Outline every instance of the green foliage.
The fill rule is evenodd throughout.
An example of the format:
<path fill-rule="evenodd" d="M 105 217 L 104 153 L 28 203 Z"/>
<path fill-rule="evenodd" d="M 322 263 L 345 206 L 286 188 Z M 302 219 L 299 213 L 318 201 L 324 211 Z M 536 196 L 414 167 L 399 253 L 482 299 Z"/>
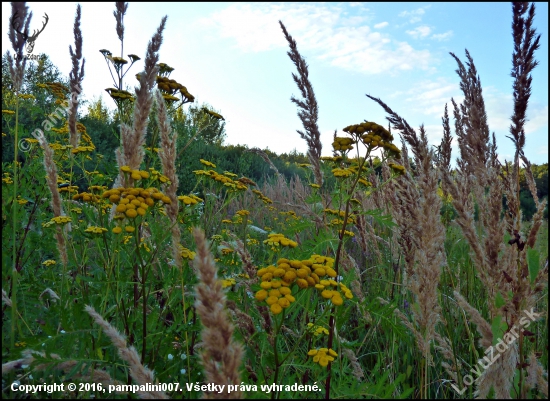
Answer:
<path fill-rule="evenodd" d="M 89 376 L 98 371 L 121 383 L 135 383 L 117 347 L 83 308 L 89 304 L 138 351 L 141 363 L 153 371 L 158 383 L 178 383 L 183 393 L 167 391 L 170 397 L 201 398 L 201 392 L 187 392 L 185 385 L 206 381 L 201 355 L 208 346 L 196 307 L 198 276 L 191 228 L 200 227 L 205 231 L 225 296 L 228 315 L 234 327 L 233 338 L 243 344 L 244 358 L 239 369 L 243 383 L 256 389 L 244 392 L 247 398 L 456 398 L 447 369 L 454 362 L 459 381 L 486 351 L 479 347 L 479 335 L 454 296 L 457 289 L 490 324 L 495 342 L 508 330 L 508 321 L 491 313 L 516 301 L 512 289 L 484 288 L 470 248 L 455 219 L 457 213 L 446 196 L 439 212 L 447 230 L 437 251 L 446 253 L 438 289 L 441 320 L 434 329 L 449 341 L 451 359 L 442 353 L 437 342 L 428 343 L 433 360 L 418 350 L 418 338 L 406 324 L 416 325 L 414 312 L 423 301 L 411 293 L 411 266 L 403 259 L 403 238 L 392 216 L 392 205 L 372 206 L 371 200 L 401 175 L 404 167 L 394 164 L 389 176 L 382 177 L 382 164 L 399 155 L 386 135 L 384 152 L 374 157 L 376 124 L 368 122 L 346 127 L 350 137 L 335 139 L 340 158 L 322 161 L 323 186 L 314 187 L 308 157 L 295 151 L 280 155 L 264 150 L 283 178 L 246 145 L 225 145 L 225 122 L 209 104 L 193 104 L 170 111 L 179 153 L 175 165 L 179 181 L 175 200 L 167 197 L 169 184 L 161 169 L 156 105 L 152 111 L 147 133 L 146 156 L 138 171 L 116 165 L 114 150 L 120 146 L 120 109 L 112 114 L 101 98 L 91 101 L 78 119 L 95 145 L 92 150 L 74 152 L 68 147 L 63 119 L 48 133 L 59 182 L 47 183 L 43 148 L 32 142 L 20 154 L 20 164 L 14 164 L 15 128 L 24 140 L 57 106 L 53 95 L 37 85 L 46 82 L 67 83 L 46 57 L 28 67 L 23 92 L 35 98 L 15 98 L 4 55 L 2 62 L 2 109 L 12 111 L 19 100 L 18 128 L 13 113 L 3 114 L 2 199 L 3 289 L 8 299 L 2 306 L 2 363 L 22 359 L 24 349 L 38 351 L 29 367 L 18 365 L 4 376 L 3 396 L 14 398 L 134 398 L 128 394 L 106 393 L 91 387 L 80 393 L 27 394 L 10 390 L 15 379 L 24 384 L 60 383 L 99 384 Z M 544 221 L 536 246 L 525 251 L 531 283 L 543 271 L 548 255 L 548 227 Z M 547 368 L 548 327 L 541 320 L 529 328 L 536 336 L 528 351 L 543 350 L 539 362 Z M 540 199 L 547 197 L 548 164 L 532 167 Z M 525 218 L 532 218 L 535 204 L 523 177 L 521 181 L 521 205 Z M 60 192 L 63 217 L 72 219 L 69 225 L 55 222 L 51 186 Z M 287 388 L 266 391 L 259 386 L 314 384 L 318 390 L 302 394 Z M 124 188 L 110 189 L 119 173 L 132 178 Z M 261 295 L 266 286 L 281 308 L 273 308 Z M 547 309 L 547 289 L 537 289 L 538 305 Z M 326 347 L 332 349 L 333 360 L 313 358 Z M 347 151 L 355 147 L 364 153 L 360 160 L 351 160 Z M 484 212 L 476 205 L 476 230 L 482 230 L 478 217 Z M 411 239 L 419 249 L 428 236 Z M 179 202 L 174 215 L 169 217 L 171 202 Z M 173 240 L 176 225 L 181 235 L 178 244 Z M 288 190 L 296 205 L 280 194 Z M 376 174 L 379 184 L 365 183 Z M 123 119 L 131 119 L 131 110 L 125 109 Z M 63 245 L 67 250 L 67 264 L 62 259 Z M 174 252 L 184 260 L 178 267 Z M 514 388 L 522 387 L 517 373 Z M 472 387 L 462 397 L 474 396 Z M 296 278 L 307 277 L 306 286 Z M 299 191 L 288 183 L 300 183 Z M 539 397 L 538 389 L 529 395 Z"/>

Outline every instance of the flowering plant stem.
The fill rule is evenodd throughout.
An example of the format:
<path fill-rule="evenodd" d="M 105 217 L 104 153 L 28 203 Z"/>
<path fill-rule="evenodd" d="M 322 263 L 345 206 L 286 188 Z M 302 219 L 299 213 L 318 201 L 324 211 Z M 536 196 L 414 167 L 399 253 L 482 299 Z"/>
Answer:
<path fill-rule="evenodd" d="M 368 151 L 366 156 L 359 165 L 357 174 L 353 183 L 347 195 L 346 204 L 342 227 L 339 236 L 339 241 L 335 259 L 334 269 L 338 276 L 339 270 L 339 265 L 341 250 L 343 245 L 349 212 L 352 194 L 353 194 L 361 176 L 362 170 L 370 153 Z M 329 330 L 328 349 L 332 348 L 334 336 L 335 316 L 336 307 L 334 305 L 331 309 L 331 314 L 329 320 Z M 328 376 L 325 383 L 325 400 L 330 398 L 331 365 L 330 362 L 327 367 Z"/>
<path fill-rule="evenodd" d="M 13 262 L 12 277 L 12 283 L 11 299 L 12 303 L 11 314 L 11 336 L 10 345 L 13 350 L 15 341 L 15 325 L 16 319 L 15 317 L 17 309 L 16 299 L 18 266 L 16 260 L 16 237 L 17 215 L 17 208 L 18 204 L 17 200 L 18 178 L 18 169 L 17 171 L 18 163 L 17 159 L 18 157 L 18 127 L 19 105 L 19 97 L 16 92 L 16 117 L 15 128 L 14 151 L 14 176 L 13 180 L 14 184 L 13 191 L 13 199 L 12 201 L 13 211 L 12 215 L 13 219 L 13 239 L 12 258 Z"/>

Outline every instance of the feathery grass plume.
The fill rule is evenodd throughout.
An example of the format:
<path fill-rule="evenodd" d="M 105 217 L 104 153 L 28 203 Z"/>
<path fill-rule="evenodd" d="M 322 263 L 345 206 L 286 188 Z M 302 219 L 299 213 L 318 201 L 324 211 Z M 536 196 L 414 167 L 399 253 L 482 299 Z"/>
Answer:
<path fill-rule="evenodd" d="M 487 292 L 490 317 L 500 316 L 510 326 L 516 324 L 524 310 L 534 308 L 541 291 L 547 286 L 547 271 L 543 268 L 531 283 L 528 266 L 525 245 L 534 246 L 541 218 L 537 215 L 534 219 L 526 244 L 522 238 L 519 187 L 520 157 L 529 169 L 529 163 L 523 155 L 525 113 L 530 95 L 531 79 L 530 73 L 537 64 L 534 58 L 534 52 L 538 47 L 539 36 L 535 40 L 535 31 L 532 27 L 534 15 L 534 5 L 530 7 L 528 17 L 524 16 L 528 9 L 527 3 L 513 3 L 514 21 L 512 25 L 514 47 L 512 75 L 514 79 L 514 113 L 512 117 L 511 138 L 516 147 L 514 162 L 499 166 L 494 135 L 491 142 L 488 134 L 480 84 L 471 58 L 468 53 L 468 71 L 453 54 L 459 65 L 458 73 L 461 78 L 461 88 L 465 95 L 465 102 L 459 108 L 453 100 L 456 133 L 459 141 L 460 154 L 456 176 L 452 176 L 448 168 L 441 169 L 445 186 L 453 198 L 453 205 L 458 213 L 457 222 L 470 246 L 477 273 Z M 514 379 L 515 368 L 507 367 L 485 373 L 477 383 L 479 395 L 485 395 L 492 385 L 499 395 L 509 397 L 510 386 Z M 501 358 L 503 364 L 506 360 L 515 367 L 515 361 L 519 360 L 519 397 L 526 397 L 526 388 L 524 384 L 525 350 L 524 338 L 520 336 L 517 346 L 509 349 L 506 358 Z M 474 199 L 481 211 L 478 228 L 474 219 Z M 506 197 L 507 209 L 504 214 L 505 218 L 501 219 L 503 193 Z M 478 311 L 477 314 L 470 313 L 473 322 L 484 323 Z M 444 120 L 444 139 L 450 137 L 448 121 Z M 513 238 L 505 245 L 506 230 Z M 536 187 L 532 181 L 529 185 L 532 192 L 536 192 Z M 496 303 L 497 296 L 505 302 L 500 301 Z M 482 138 L 487 144 L 480 143 Z"/>
<path fill-rule="evenodd" d="M 248 274 L 249 278 L 244 282 L 246 287 L 248 291 L 251 291 L 250 286 L 257 283 L 256 282 L 260 280 L 256 273 L 257 269 L 253 262 L 252 257 L 249 252 L 245 247 L 243 242 L 233 233 L 228 231 L 228 235 L 235 241 L 234 249 L 241 259 L 243 266 L 244 271 Z M 224 241 L 222 244 L 230 247 L 230 244 Z"/>
<path fill-rule="evenodd" d="M 118 354 L 124 361 L 128 362 L 130 374 L 133 380 L 139 385 L 154 384 L 154 376 L 153 372 L 146 368 L 141 363 L 140 358 L 137 352 L 133 346 L 128 348 L 126 341 L 123 336 L 97 313 L 93 307 L 86 304 L 85 311 L 94 319 L 95 323 L 102 327 L 106 335 L 110 338 L 112 342 L 118 350 Z M 147 399 L 168 399 L 167 395 L 162 391 L 140 391 L 136 392 L 140 398 Z"/>
<path fill-rule="evenodd" d="M 529 8 L 528 2 L 514 2 L 512 6 L 513 8 L 513 22 L 512 26 L 514 45 L 514 49 L 512 62 L 513 66 L 511 75 L 514 79 L 513 89 L 514 105 L 514 113 L 511 118 L 512 122 L 510 129 L 512 136 L 511 138 L 516 146 L 515 163 L 519 164 L 519 156 L 523 154 L 523 148 L 525 144 L 525 135 L 524 128 L 526 120 L 526 112 L 531 92 L 531 88 L 532 78 L 531 73 L 538 63 L 534 58 L 534 53 L 540 46 L 540 34 L 535 37 L 536 31 L 533 27 L 535 12 L 535 6 L 533 2 Z"/>
<path fill-rule="evenodd" d="M 458 372 L 461 366 L 459 361 L 457 361 L 450 342 L 448 338 L 442 337 L 439 333 L 435 332 L 435 337 L 437 344 L 434 348 L 441 353 L 446 360 L 451 361 L 452 365 L 446 362 L 442 361 L 441 364 L 449 376 L 458 384 Z M 459 366 L 456 365 L 459 364 Z"/>
<path fill-rule="evenodd" d="M 505 277 L 514 275 L 515 268 L 509 252 L 505 253 L 503 238 L 506 230 L 506 222 L 501 219 L 502 207 L 502 199 L 504 191 L 503 182 L 499 177 L 501 169 L 497 158 L 494 134 L 491 143 L 480 82 L 472 58 L 466 50 L 468 68 L 452 53 L 459 66 L 457 72 L 461 80 L 460 87 L 465 96 L 464 104 L 458 105 L 451 99 L 454 108 L 455 130 L 460 152 L 455 173 L 450 171 L 451 147 L 452 140 L 448 115 L 446 106 L 443 120 L 443 135 L 438 162 L 444 192 L 451 195 L 453 205 L 457 213 L 456 221 L 469 245 L 478 276 L 488 293 L 491 316 L 498 315 L 494 301 L 499 291 L 513 290 Z M 479 219 L 482 230 L 477 229 L 474 214 L 476 202 L 481 211 Z M 497 268 L 502 272 L 496 273 Z"/>
<path fill-rule="evenodd" d="M 160 146 L 159 157 L 161 162 L 163 174 L 170 180 L 170 185 L 165 185 L 164 192 L 170 199 L 171 203 L 165 206 L 167 214 L 172 224 L 171 232 L 172 234 L 172 253 L 175 263 L 178 268 L 182 268 L 182 257 L 179 247 L 181 236 L 181 232 L 178 223 L 177 218 L 179 210 L 179 204 L 177 196 L 177 192 L 179 181 L 176 171 L 175 163 L 177 154 L 176 150 L 177 134 L 171 130 L 169 118 L 167 113 L 165 101 L 160 91 L 155 89 L 156 100 L 158 107 L 157 117 L 160 134 Z"/>
<path fill-rule="evenodd" d="M 414 296 L 418 307 L 413 309 L 415 324 L 408 325 L 415 335 L 419 347 L 423 352 L 423 366 L 422 379 L 424 396 L 427 395 L 427 387 L 429 382 L 427 366 L 433 363 L 429 342 L 434 341 L 436 324 L 440 321 L 440 308 L 438 300 L 438 288 L 442 268 L 447 264 L 444 246 L 446 230 L 441 221 L 439 214 L 442 204 L 441 199 L 437 193 L 439 177 L 437 172 L 432 166 L 435 155 L 429 145 L 427 135 L 422 124 L 419 129 L 419 135 L 410 127 L 408 123 L 379 99 L 366 95 L 382 106 L 389 115 L 387 118 L 396 130 L 400 132 L 403 138 L 410 146 L 415 157 L 416 170 L 414 180 L 411 172 L 407 172 L 396 184 L 399 204 L 393 205 L 398 223 L 404 218 L 411 219 L 407 226 L 408 234 L 415 242 L 414 263 L 408 266 L 409 270 L 409 280 L 407 284 Z M 405 324 L 409 323 L 406 318 Z"/>
<path fill-rule="evenodd" d="M 52 289 L 48 288 L 46 288 L 40 295 L 38 298 L 40 299 L 45 295 L 43 294 L 47 294 L 49 295 L 51 299 L 55 301 L 60 300 L 60 298 Z"/>
<path fill-rule="evenodd" d="M 116 31 L 119 39 L 123 44 L 124 36 L 124 24 L 123 20 L 128 8 L 128 2 L 116 2 L 116 11 L 113 11 L 113 14 L 116 20 Z M 121 57 L 123 57 L 123 47 L 121 47 Z"/>
<path fill-rule="evenodd" d="M 25 69 L 27 60 L 22 53 L 26 42 L 25 37 L 27 37 L 29 33 L 29 28 L 32 17 L 32 12 L 28 15 L 28 7 L 26 6 L 26 2 L 11 2 L 12 12 L 9 23 L 9 31 L 8 35 L 14 51 L 15 61 L 9 52 L 6 53 L 8 63 L 14 92 L 18 93 L 21 89 L 23 82 Z"/>
<path fill-rule="evenodd" d="M 518 345 L 515 341 L 513 344 L 508 344 L 508 348 L 504 352 L 500 353 L 500 357 L 497 362 L 492 364 L 485 369 L 476 381 L 476 387 L 475 398 L 487 398 L 492 387 L 495 392 L 495 398 L 500 399 L 509 399 L 519 355 Z M 484 350 L 492 346 L 494 336 L 490 324 L 482 317 L 478 310 L 469 304 L 456 290 L 454 294 L 459 305 L 467 312 L 470 317 L 471 322 L 475 323 L 480 336 L 479 344 Z M 485 367 L 487 364 L 487 359 L 479 359 L 478 364 Z"/>
<path fill-rule="evenodd" d="M 53 150 L 49 145 L 45 137 L 42 134 L 39 138 L 40 144 L 44 151 L 44 164 L 46 172 L 46 180 L 52 196 L 52 208 L 54 213 L 54 217 L 65 215 L 63 209 L 60 194 L 58 188 L 58 177 L 57 168 L 54 161 L 54 154 Z M 67 266 L 68 261 L 67 246 L 60 226 L 56 225 L 56 235 L 57 246 L 63 265 Z M 71 226 L 67 225 L 62 229 L 69 231 Z"/>
<path fill-rule="evenodd" d="M 523 155 L 521 155 L 521 159 L 525 166 L 524 170 L 527 183 L 534 200 L 536 208 L 536 212 L 532 219 L 531 228 L 527 237 L 526 246 L 529 248 L 533 248 L 535 245 L 536 239 L 539 229 L 543 222 L 543 217 L 547 202 L 547 199 L 543 199 L 543 202 L 539 201 L 537 194 L 537 190 L 531 167 L 531 164 L 527 158 Z"/>
<path fill-rule="evenodd" d="M 222 393 L 214 392 L 204 393 L 205 398 L 242 398 L 242 393 L 238 391 L 228 393 L 227 385 L 240 385 L 240 377 L 239 368 L 243 352 L 243 347 L 232 339 L 234 327 L 228 317 L 225 309 L 226 297 L 221 284 L 217 277 L 217 270 L 202 230 L 195 228 L 193 234 L 197 246 L 196 250 L 197 254 L 194 263 L 198 271 L 200 283 L 196 286 L 197 299 L 195 305 L 203 327 L 202 338 L 204 349 L 200 356 L 205 372 L 207 382 L 225 386 Z"/>
<path fill-rule="evenodd" d="M 296 66 L 299 75 L 292 73 L 293 78 L 299 89 L 303 99 L 301 100 L 292 96 L 291 101 L 297 105 L 299 109 L 298 115 L 304 127 L 305 133 L 297 129 L 298 134 L 305 140 L 308 146 L 308 157 L 313 168 L 316 185 L 323 185 L 323 179 L 320 166 L 320 160 L 322 149 L 322 145 L 320 139 L 320 132 L 317 124 L 318 116 L 318 106 L 312 85 L 308 77 L 308 68 L 307 64 L 297 49 L 297 43 L 287 31 L 283 23 L 279 21 L 280 25 L 289 44 L 290 49 L 287 53 L 292 61 Z"/>
<path fill-rule="evenodd" d="M 116 149 L 116 155 L 119 166 L 127 165 L 132 169 L 139 169 L 144 156 L 144 148 L 147 124 L 152 105 L 153 99 L 152 89 L 155 84 L 159 68 L 157 65 L 159 60 L 158 53 L 163 40 L 162 33 L 165 27 L 167 16 L 162 18 L 161 23 L 148 45 L 145 61 L 145 71 L 141 74 L 140 85 L 136 90 L 136 96 L 132 129 L 125 124 L 121 124 L 121 148 Z M 114 186 L 128 186 L 121 171 Z"/>
<path fill-rule="evenodd" d="M 6 374 L 16 369 L 20 369 L 22 365 L 29 365 L 34 361 L 34 357 L 29 353 L 25 352 L 29 350 L 27 350 L 23 352 L 23 358 L 16 360 L 7 362 L 2 364 L 2 375 Z"/>
<path fill-rule="evenodd" d="M 343 348 L 342 350 L 342 354 L 346 356 L 350 362 L 351 365 L 353 370 L 353 376 L 359 381 L 361 381 L 364 377 L 364 373 L 358 360 L 355 354 L 352 350 L 347 348 Z"/>
<path fill-rule="evenodd" d="M 77 7 L 73 31 L 75 40 L 75 48 L 74 53 L 71 44 L 69 48 L 72 61 L 72 69 L 69 75 L 70 81 L 70 88 L 71 92 L 70 107 L 68 111 L 69 117 L 68 123 L 70 136 L 70 143 L 75 149 L 78 145 L 80 140 L 80 135 L 77 129 L 76 123 L 78 106 L 79 105 L 78 96 L 82 90 L 81 86 L 84 76 L 84 71 L 85 59 L 82 59 L 82 42 L 83 44 L 82 33 L 80 28 L 81 18 L 81 7 L 78 3 Z M 80 64 L 80 60 L 82 60 L 82 64 Z"/>
<path fill-rule="evenodd" d="M 272 170 L 274 170 L 277 175 L 277 176 L 282 177 L 282 175 L 277 168 L 270 159 L 268 155 L 265 152 L 258 148 L 252 148 L 250 149 L 245 149 L 245 152 L 253 153 L 259 155 L 269 166 Z"/>
<path fill-rule="evenodd" d="M 534 352 L 532 351 L 528 360 L 528 364 L 527 371 L 528 375 L 526 379 L 526 384 L 529 389 L 534 389 L 536 386 L 541 393 L 548 398 L 548 379 L 543 376 L 547 376 L 547 374 L 542 366 L 538 361 Z"/>
<path fill-rule="evenodd" d="M 250 338 L 255 334 L 256 330 L 254 326 L 254 322 L 249 314 L 245 313 L 238 309 L 235 303 L 231 301 L 227 301 L 227 306 L 234 318 L 238 327 L 242 330 L 243 335 Z M 260 352 L 259 348 L 257 343 L 255 343 L 251 346 L 254 346 Z"/>
<path fill-rule="evenodd" d="M 36 360 L 33 354 L 38 355 L 43 358 L 47 357 L 46 353 L 27 349 L 22 352 L 23 358 L 13 361 L 8 362 L 2 365 L 2 374 L 6 374 L 15 369 L 21 369 L 25 365 L 29 366 Z M 79 363 L 77 360 L 64 360 L 63 362 L 58 354 L 50 354 L 47 356 L 55 360 L 50 363 L 42 363 L 33 367 L 32 371 L 43 371 L 48 368 L 52 367 L 57 370 L 63 371 L 67 373 L 74 369 Z M 124 384 L 117 380 L 113 380 L 107 372 L 100 370 L 93 369 L 88 376 L 80 373 L 74 374 L 72 377 L 80 380 L 84 382 L 100 383 L 104 385 L 119 385 Z M 78 371 L 84 370 L 85 366 L 84 366 Z"/>
<path fill-rule="evenodd" d="M 11 307 L 12 305 L 12 303 L 4 289 L 2 289 L 2 300 L 7 306 Z"/>

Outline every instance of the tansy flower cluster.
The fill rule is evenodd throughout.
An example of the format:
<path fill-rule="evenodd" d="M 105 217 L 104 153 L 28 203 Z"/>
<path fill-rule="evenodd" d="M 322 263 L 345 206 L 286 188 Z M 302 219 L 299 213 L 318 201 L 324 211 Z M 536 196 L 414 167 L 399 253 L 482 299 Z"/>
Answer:
<path fill-rule="evenodd" d="M 62 183 L 64 184 L 60 184 L 58 190 L 61 193 L 67 193 L 78 192 L 78 186 L 72 186 L 67 183 Z"/>
<path fill-rule="evenodd" d="M 342 137 L 335 137 L 333 142 L 332 145 L 334 150 L 336 151 L 340 151 L 345 152 L 354 148 L 352 147 L 353 142 L 354 142 L 352 138 Z"/>
<path fill-rule="evenodd" d="M 222 288 L 225 288 L 230 287 L 236 284 L 236 280 L 234 278 L 231 278 L 227 279 L 223 279 L 221 280 L 222 286 Z"/>
<path fill-rule="evenodd" d="M 287 238 L 282 234 L 278 234 L 274 233 L 275 234 L 269 234 L 267 239 L 262 242 L 267 245 L 270 246 L 273 251 L 276 251 L 280 249 L 279 247 L 281 246 L 285 246 L 289 247 L 294 248 L 298 245 L 296 241 L 291 240 Z"/>
<path fill-rule="evenodd" d="M 345 212 L 344 210 L 324 209 L 324 213 L 327 214 L 337 216 L 338 218 L 332 220 L 331 224 L 338 225 L 343 223 L 343 220 L 342 220 L 345 216 Z M 348 215 L 347 220 L 347 224 L 355 224 L 356 220 L 356 219 L 355 215 L 349 214 Z"/>
<path fill-rule="evenodd" d="M 204 108 L 203 106 L 202 111 L 211 116 L 217 119 L 225 120 L 223 116 L 218 113 L 212 111 L 205 107 Z"/>
<path fill-rule="evenodd" d="M 85 202 L 97 203 L 100 202 L 101 198 L 94 194 L 86 192 L 82 192 L 75 195 L 73 195 L 72 199 L 75 200 L 81 200 Z"/>
<path fill-rule="evenodd" d="M 318 363 L 320 366 L 325 367 L 331 362 L 335 360 L 338 355 L 333 349 L 323 348 L 318 349 L 311 349 L 308 353 L 309 356 L 313 356 L 313 362 Z"/>
<path fill-rule="evenodd" d="M 53 265 L 57 264 L 55 260 L 47 260 L 42 263 L 42 265 L 43 265 L 47 267 Z"/>
<path fill-rule="evenodd" d="M 352 169 L 348 168 L 342 168 L 338 167 L 333 169 L 332 170 L 333 175 L 338 178 L 346 178 L 351 176 L 355 173 Z"/>
<path fill-rule="evenodd" d="M 122 102 L 128 100 L 133 103 L 135 100 L 134 96 L 129 92 L 124 90 L 120 90 L 116 88 L 106 88 L 105 90 L 115 102 L 118 106 L 120 102 Z"/>
<path fill-rule="evenodd" d="M 373 122 L 364 121 L 366 122 L 348 126 L 343 129 L 344 131 L 361 138 L 362 142 L 370 149 L 381 147 L 389 152 L 389 155 L 399 159 L 401 156 L 401 151 L 392 142 L 394 139 L 390 132 L 380 125 Z"/>
<path fill-rule="evenodd" d="M 183 259 L 193 260 L 195 258 L 196 254 L 196 253 L 180 245 L 179 244 L 180 254 Z"/>
<path fill-rule="evenodd" d="M 60 83 L 54 82 L 49 82 L 45 83 L 41 83 L 37 84 L 38 87 L 49 90 L 57 99 L 55 103 L 58 104 L 63 103 L 61 102 L 65 100 L 67 94 L 69 93 L 69 89 L 64 85 Z"/>
<path fill-rule="evenodd" d="M 308 330 L 311 330 L 315 336 L 319 336 L 323 334 L 328 335 L 329 335 L 329 330 L 321 326 L 314 325 L 314 324 L 310 322 L 310 323 L 307 324 L 308 328 Z"/>
<path fill-rule="evenodd" d="M 149 168 L 149 169 L 151 172 L 151 177 L 153 181 L 156 181 L 157 180 L 164 184 L 169 184 L 171 183 L 168 177 L 167 177 L 157 170 L 153 168 Z"/>
<path fill-rule="evenodd" d="M 83 231 L 94 234 L 96 234 L 100 235 L 108 231 L 106 228 L 94 226 L 89 226 L 88 228 Z"/>
<path fill-rule="evenodd" d="M 391 162 L 387 164 L 397 175 L 401 175 L 405 174 L 406 170 L 404 166 Z"/>
<path fill-rule="evenodd" d="M 178 196 L 178 200 L 182 201 L 185 205 L 194 205 L 200 202 L 204 202 L 202 201 L 204 200 L 198 197 L 193 194 L 189 195 Z"/>
<path fill-rule="evenodd" d="M 158 75 L 156 79 L 158 88 L 163 92 L 163 98 L 168 101 L 179 101 L 179 98 L 175 96 L 178 92 L 181 96 L 182 104 L 190 102 L 194 102 L 194 96 L 189 93 L 186 87 L 182 85 L 173 79 L 170 79 L 166 76 L 162 76 Z M 165 65 L 165 71 L 167 67 L 170 71 L 170 73 L 174 69 L 163 63 L 160 63 Z M 139 81 L 142 74 L 137 74 L 136 77 Z"/>
<path fill-rule="evenodd" d="M 252 192 L 257 195 L 258 199 L 259 199 L 265 204 L 270 204 L 274 202 L 269 198 L 261 193 L 261 191 L 254 189 L 253 188 Z"/>
<path fill-rule="evenodd" d="M 293 296 L 287 297 L 286 294 L 291 295 L 290 286 L 295 282 L 300 289 L 305 289 L 313 287 L 320 289 L 317 285 L 321 285 L 324 291 L 326 286 L 328 291 L 334 280 L 328 280 L 322 279 L 326 276 L 335 278 L 337 275 L 333 267 L 335 259 L 319 255 L 312 255 L 308 260 L 291 260 L 284 258 L 279 259 L 276 266 L 272 265 L 258 270 L 257 274 L 261 281 L 260 285 L 261 289 L 255 295 L 256 299 L 261 302 L 265 300 L 274 314 L 280 313 L 286 307 L 286 301 L 279 302 L 279 298 L 283 296 L 292 303 L 295 300 Z M 334 291 L 330 298 L 334 298 L 333 303 L 341 305 L 343 300 L 338 292 Z M 341 291 L 349 290 L 344 286 Z M 276 302 L 280 306 L 273 306 Z M 338 284 L 335 282 L 335 288 Z"/>
<path fill-rule="evenodd" d="M 288 286 L 283 286 L 282 282 L 286 284 L 285 280 L 283 281 L 275 288 L 270 289 L 269 292 L 264 289 L 259 290 L 254 297 L 260 302 L 265 301 L 270 307 L 271 312 L 276 315 L 281 313 L 283 309 L 288 308 L 295 300 L 291 290 Z M 277 283 L 276 280 L 273 284 Z"/>
<path fill-rule="evenodd" d="M 63 225 L 68 223 L 72 221 L 71 217 L 65 216 L 56 216 L 58 217 L 53 217 L 49 222 L 45 223 L 42 224 L 43 227 L 49 227 L 55 224 L 59 225 Z"/>
<path fill-rule="evenodd" d="M 333 279 L 323 279 L 318 282 L 315 286 L 315 288 L 318 289 L 322 297 L 330 300 L 333 305 L 338 306 L 343 305 L 343 299 L 341 294 L 335 288 L 339 288 L 343 295 L 348 299 L 352 299 L 353 295 L 351 291 L 343 283 L 334 281 Z"/>
<path fill-rule="evenodd" d="M 199 159 L 200 163 L 208 167 L 215 168 L 216 168 L 216 165 L 213 163 L 209 161 L 203 159 Z"/>
<path fill-rule="evenodd" d="M 199 176 L 204 175 L 216 181 L 221 183 L 225 186 L 234 190 L 239 190 L 243 191 L 249 188 L 239 180 L 235 181 L 227 176 L 222 174 L 220 174 L 213 170 L 207 170 L 209 171 L 201 170 L 196 170 L 192 172 Z M 201 158 L 201 164 L 203 161 Z"/>
<path fill-rule="evenodd" d="M 13 182 L 13 181 L 9 173 L 7 172 L 6 171 L 3 175 L 5 176 L 2 178 L 2 182 L 8 184 L 12 184 Z"/>
<path fill-rule="evenodd" d="M 329 161 L 337 163 L 338 162 L 342 160 L 344 158 L 341 156 L 324 156 L 320 158 L 320 159 L 324 161 Z"/>
<path fill-rule="evenodd" d="M 156 188 L 153 187 L 145 189 L 141 188 L 128 188 L 120 187 L 106 191 L 102 194 L 102 198 L 107 199 L 114 205 L 116 205 L 116 213 L 114 218 L 119 220 L 128 219 L 134 219 L 138 216 L 145 216 L 149 207 L 153 207 L 156 201 L 161 201 L 166 204 L 172 203 L 170 199 Z M 117 234 L 123 231 L 120 227 L 114 227 L 113 232 Z M 128 232 L 134 232 L 134 227 L 128 226 L 124 228 Z"/>

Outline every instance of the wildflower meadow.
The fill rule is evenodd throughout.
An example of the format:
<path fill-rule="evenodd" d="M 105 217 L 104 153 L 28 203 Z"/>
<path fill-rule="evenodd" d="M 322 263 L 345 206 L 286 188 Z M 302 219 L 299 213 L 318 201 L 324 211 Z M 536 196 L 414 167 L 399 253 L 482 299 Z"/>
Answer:
<path fill-rule="evenodd" d="M 283 157 L 266 150 L 223 146 L 224 112 L 196 101 L 191 82 L 182 82 L 180 70 L 162 61 L 162 49 L 172 38 L 162 36 L 170 18 L 161 19 L 146 48 L 126 54 L 124 21 L 133 5 L 117 1 L 113 18 L 100 29 L 115 29 L 119 42 L 96 52 L 112 76 L 105 89 L 116 111 L 111 119 L 101 101 L 84 107 L 82 82 L 95 72 L 87 70 L 82 55 L 81 7 L 75 10 L 74 39 L 66 58 L 73 68 L 65 79 L 45 57 L 27 58 L 30 31 L 31 11 L 25 3 L 13 3 L 8 36 L 13 48 L 2 57 L 2 396 L 8 398 L 340 398 L 548 398 L 548 267 L 547 166 L 532 165 L 524 151 L 526 118 L 540 38 L 533 23 L 536 4 L 511 3 L 513 102 L 509 136 L 515 147 L 513 160 L 499 162 L 498 145 L 488 126 L 481 81 L 471 54 L 452 55 L 464 101 L 442 104 L 442 143 L 430 146 L 424 125 L 416 129 L 407 124 L 407 110 L 394 111 L 381 94 L 367 95 L 365 101 L 386 111 L 387 121 L 374 121 L 366 114 L 342 123 L 332 142 L 332 156 L 322 156 L 318 105 L 306 62 L 284 21 L 278 21 L 295 71 L 288 72 L 300 95 L 291 99 L 302 123 L 295 140 L 307 142 L 308 154 Z"/>

